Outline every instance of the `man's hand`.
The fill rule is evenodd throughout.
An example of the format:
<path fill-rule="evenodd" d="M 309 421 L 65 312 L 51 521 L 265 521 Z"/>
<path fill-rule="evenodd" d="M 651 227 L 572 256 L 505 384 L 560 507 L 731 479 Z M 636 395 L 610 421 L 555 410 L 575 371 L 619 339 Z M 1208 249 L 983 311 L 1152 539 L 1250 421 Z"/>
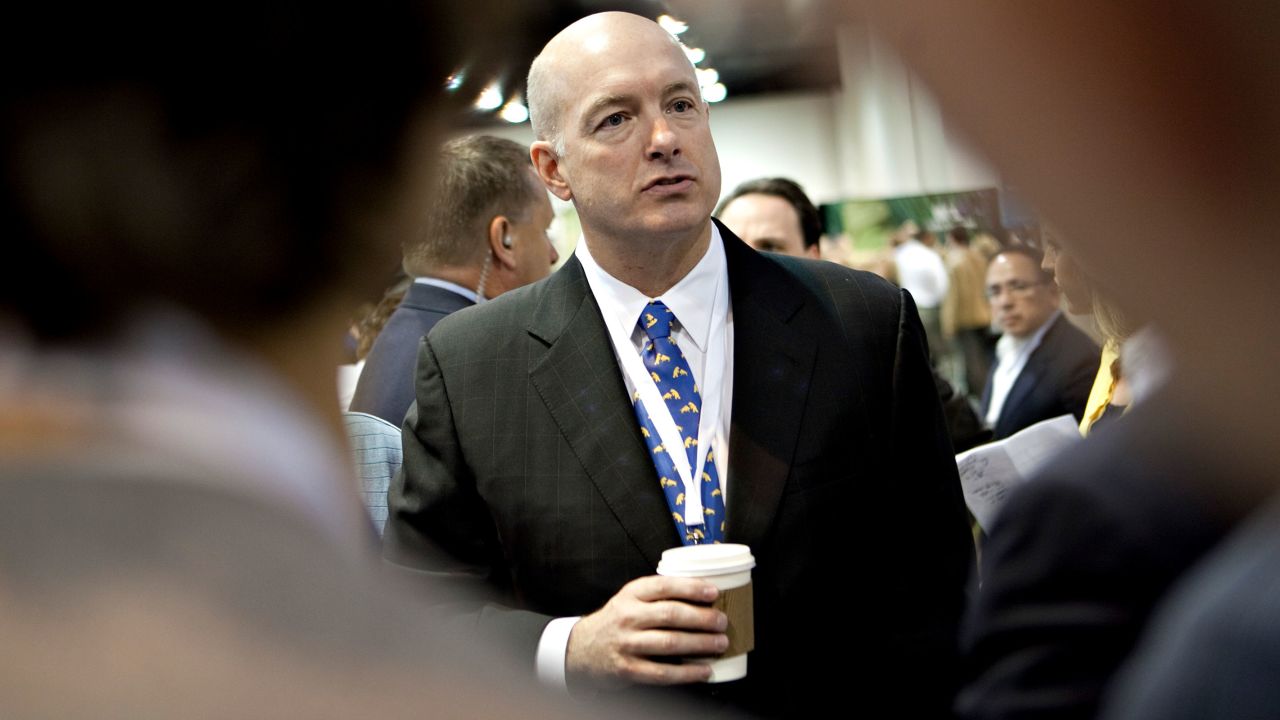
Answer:
<path fill-rule="evenodd" d="M 675 684 L 704 682 L 710 678 L 710 668 L 703 664 L 678 664 L 654 661 L 653 657 L 715 656 L 728 648 L 727 617 L 719 610 L 689 603 L 705 604 L 714 601 L 720 592 L 715 586 L 702 580 L 654 575 L 637 579 L 627 584 L 598 611 L 581 618 L 570 634 L 566 657 L 566 669 L 570 674 L 599 679 L 611 677 L 644 684 Z"/>

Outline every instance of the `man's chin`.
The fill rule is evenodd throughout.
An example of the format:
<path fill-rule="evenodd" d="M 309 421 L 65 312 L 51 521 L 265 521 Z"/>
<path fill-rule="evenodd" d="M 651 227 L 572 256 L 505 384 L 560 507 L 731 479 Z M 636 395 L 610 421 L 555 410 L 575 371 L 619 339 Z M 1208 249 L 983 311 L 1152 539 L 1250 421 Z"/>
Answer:
<path fill-rule="evenodd" d="M 643 224 L 645 231 L 656 236 L 678 236 L 686 234 L 698 234 L 705 230 L 710 224 L 710 214 L 699 212 L 676 213 L 662 213 L 651 217 Z"/>

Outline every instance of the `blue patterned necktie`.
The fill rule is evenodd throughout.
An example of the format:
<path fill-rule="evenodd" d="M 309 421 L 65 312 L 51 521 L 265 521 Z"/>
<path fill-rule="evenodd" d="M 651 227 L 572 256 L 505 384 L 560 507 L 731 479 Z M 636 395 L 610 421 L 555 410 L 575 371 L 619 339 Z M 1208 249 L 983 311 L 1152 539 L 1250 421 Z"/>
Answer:
<path fill-rule="evenodd" d="M 664 401 L 682 439 L 692 473 L 697 471 L 697 459 L 701 398 L 685 357 L 670 336 L 674 313 L 660 301 L 653 301 L 647 305 L 638 322 L 646 337 L 641 354 L 644 364 Z M 633 402 L 643 435 L 653 458 L 661 485 L 683 544 L 718 543 L 722 541 L 726 525 L 723 497 L 714 460 L 713 448 L 709 447 L 701 478 L 701 497 L 704 515 L 702 524 L 686 523 L 684 486 L 674 464 L 636 391 Z"/>

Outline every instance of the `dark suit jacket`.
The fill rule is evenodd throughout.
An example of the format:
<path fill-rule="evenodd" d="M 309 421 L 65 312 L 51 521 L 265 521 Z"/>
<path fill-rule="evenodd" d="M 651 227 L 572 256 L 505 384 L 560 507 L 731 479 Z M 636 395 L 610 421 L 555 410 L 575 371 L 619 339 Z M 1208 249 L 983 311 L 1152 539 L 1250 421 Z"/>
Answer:
<path fill-rule="evenodd" d="M 910 296 L 875 276 L 829 263 L 758 254 L 723 229 L 734 325 L 734 379 L 728 478 L 727 541 L 750 545 L 758 564 L 753 576 L 757 642 L 745 681 L 697 688 L 741 709 L 764 714 L 804 714 L 832 702 L 870 707 L 889 702 L 905 715 L 934 717 L 946 710 L 956 682 L 955 639 L 972 549 L 955 467 L 924 348 L 923 332 Z M 480 614 L 480 625 L 524 640 L 529 661 L 549 617 L 591 613 L 631 579 L 653 574 L 662 551 L 680 544 L 639 428 L 598 307 L 576 258 L 546 280 L 445 319 L 424 342 L 417 372 L 417 402 L 405 420 L 404 467 L 391 486 L 384 556 L 437 577 L 486 580 L 523 613 L 490 605 Z M 818 661 L 824 651 L 848 662 Z"/>
<path fill-rule="evenodd" d="M 990 442 L 993 438 L 993 433 L 975 411 L 972 403 L 966 394 L 956 392 L 955 388 L 934 369 L 933 375 L 954 451 L 960 453 L 982 444 Z"/>
<path fill-rule="evenodd" d="M 1280 683 L 1275 682 L 1274 669 L 1280 666 L 1280 521 L 1280 506 L 1273 502 L 1227 539 L 1172 590 L 1125 670 L 1117 677 L 1102 716 L 1110 720 L 1208 720 L 1217 718 L 1258 719 L 1275 717 L 1280 704 Z"/>
<path fill-rule="evenodd" d="M 402 302 L 392 314 L 371 348 L 362 371 L 349 409 L 354 412 L 364 412 L 384 419 L 399 427 L 414 398 L 413 375 L 420 340 L 445 316 L 473 304 L 470 300 L 452 291 L 415 282 L 411 283 Z"/>
<path fill-rule="evenodd" d="M 1173 582 L 1219 540 L 1243 509 L 1213 501 L 1195 481 L 1216 477 L 1215 466 L 1199 452 L 1197 438 L 1170 443 L 1169 424 L 1182 424 L 1192 413 L 1158 396 L 1055 461 L 1039 476 L 1013 493 L 993 524 L 982 552 L 982 589 L 967 618 L 963 635 L 968 679 L 957 706 L 960 717 L 987 720 L 1021 718 L 1094 718 L 1101 696 L 1149 621 L 1153 608 Z"/>
<path fill-rule="evenodd" d="M 1044 336 L 1041 343 L 1032 353 L 1010 390 L 994 428 L 996 439 L 1004 438 L 1040 421 L 1066 414 L 1081 418 L 1100 362 L 1101 350 L 1089 337 L 1077 328 L 1063 315 L 1059 315 Z M 996 368 L 993 364 L 980 405 L 984 416 L 990 406 L 992 379 Z"/>

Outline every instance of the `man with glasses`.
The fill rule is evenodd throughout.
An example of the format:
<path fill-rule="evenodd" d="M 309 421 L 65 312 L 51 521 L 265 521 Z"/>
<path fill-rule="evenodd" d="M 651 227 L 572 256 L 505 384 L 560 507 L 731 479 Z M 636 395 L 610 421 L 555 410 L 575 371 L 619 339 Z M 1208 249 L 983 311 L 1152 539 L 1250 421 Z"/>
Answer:
<path fill-rule="evenodd" d="M 1051 278 L 1042 270 L 1040 252 L 1025 246 L 1010 246 L 996 256 L 987 269 L 986 292 L 996 324 L 1004 331 L 996 347 L 997 360 L 982 398 L 982 412 L 999 440 L 1037 422 L 1070 413 L 1080 420 L 1100 357 L 1100 349 L 1092 340 L 1063 317 L 1059 309 L 1059 293 Z"/>

